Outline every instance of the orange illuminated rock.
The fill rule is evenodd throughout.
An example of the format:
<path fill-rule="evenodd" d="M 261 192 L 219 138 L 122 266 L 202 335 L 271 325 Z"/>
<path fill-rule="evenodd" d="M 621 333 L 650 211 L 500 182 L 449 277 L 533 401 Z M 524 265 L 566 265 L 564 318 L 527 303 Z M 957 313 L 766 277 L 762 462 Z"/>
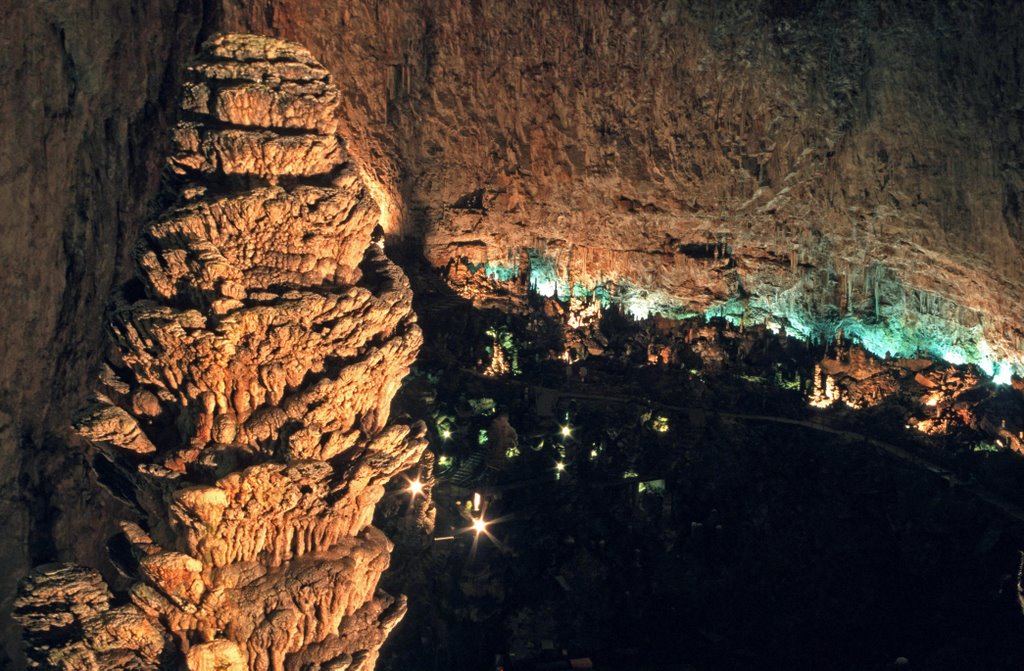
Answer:
<path fill-rule="evenodd" d="M 383 639 L 404 613 L 405 603 L 376 590 L 389 559 L 392 545 L 370 522 L 388 479 L 419 461 L 426 444 L 424 426 L 388 425 L 390 403 L 422 344 L 407 279 L 370 238 L 379 211 L 347 160 L 333 120 L 339 97 L 325 70 L 300 46 L 265 38 L 229 34 L 211 40 L 189 72 L 171 167 L 180 187 L 179 202 L 151 224 L 139 244 L 139 277 L 144 298 L 116 297 L 110 326 L 111 354 L 102 374 L 103 389 L 77 419 L 76 429 L 96 447 L 101 482 L 141 512 L 146 526 L 125 522 L 115 562 L 133 581 L 127 605 L 111 608 L 112 595 L 96 572 L 66 564 L 41 568 L 23 583 L 17 609 L 33 666 L 64 669 L 179 669 L 228 671 L 313 668 L 371 668 Z"/>

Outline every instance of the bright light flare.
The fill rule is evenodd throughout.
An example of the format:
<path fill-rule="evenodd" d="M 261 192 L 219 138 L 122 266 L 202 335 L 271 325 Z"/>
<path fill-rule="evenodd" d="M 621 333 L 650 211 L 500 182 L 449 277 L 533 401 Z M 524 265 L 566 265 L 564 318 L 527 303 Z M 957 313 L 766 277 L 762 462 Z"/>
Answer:
<path fill-rule="evenodd" d="M 421 480 L 417 478 L 408 482 L 407 490 L 412 496 L 414 498 L 418 495 L 422 494 L 424 490 L 424 485 Z"/>
<path fill-rule="evenodd" d="M 562 437 L 567 438 L 571 437 L 572 433 L 572 427 L 568 425 L 563 425 L 565 426 L 561 426 L 560 433 Z"/>
<path fill-rule="evenodd" d="M 470 525 L 459 532 L 466 533 L 472 532 L 472 542 L 469 555 L 470 562 L 475 558 L 482 537 L 486 539 L 501 551 L 507 552 L 508 548 L 492 534 L 491 529 L 494 525 L 507 519 L 507 517 L 500 517 L 496 519 L 488 519 L 486 510 L 487 504 L 485 500 L 482 510 L 477 514 L 472 514 L 465 516 Z"/>
<path fill-rule="evenodd" d="M 449 428 L 444 428 L 440 431 L 440 435 L 443 440 L 448 440 L 452 437 L 452 433 Z"/>
<path fill-rule="evenodd" d="M 564 472 L 566 468 L 566 464 L 564 462 L 560 461 L 555 464 L 555 467 L 556 471 L 560 472 Z"/>

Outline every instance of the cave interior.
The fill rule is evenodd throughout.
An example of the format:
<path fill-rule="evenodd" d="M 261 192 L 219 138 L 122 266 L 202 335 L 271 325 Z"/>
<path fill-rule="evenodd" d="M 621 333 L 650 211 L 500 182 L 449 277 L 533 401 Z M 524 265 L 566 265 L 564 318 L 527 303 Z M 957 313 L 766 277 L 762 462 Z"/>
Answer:
<path fill-rule="evenodd" d="M 687 671 L 924 669 L 998 671 L 1020 668 L 1024 636 L 1024 5 L 1016 0 L 696 0 L 540 2 L 536 0 L 68 1 L 11 7 L 0 37 L 2 88 L 0 282 L 0 526 L 0 666 L 11 669 L 249 671 Z"/>

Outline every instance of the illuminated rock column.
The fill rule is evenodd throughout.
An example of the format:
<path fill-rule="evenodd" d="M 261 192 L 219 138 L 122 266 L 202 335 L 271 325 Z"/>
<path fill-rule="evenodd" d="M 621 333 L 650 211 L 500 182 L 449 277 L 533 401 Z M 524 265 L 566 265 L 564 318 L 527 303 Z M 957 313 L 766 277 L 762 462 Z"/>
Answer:
<path fill-rule="evenodd" d="M 212 39 L 187 74 L 169 167 L 177 202 L 149 226 L 138 246 L 138 279 L 115 297 L 110 324 L 110 348 L 99 391 L 75 429 L 93 445 L 98 479 L 140 512 L 111 543 L 111 558 L 134 582 L 120 606 L 96 571 L 71 565 L 41 566 L 22 586 L 16 614 L 24 629 L 32 665 L 65 669 L 275 669 L 371 669 L 383 640 L 404 612 L 404 601 L 377 591 L 378 580 L 389 563 L 391 544 L 370 522 L 387 480 L 418 462 L 425 448 L 424 427 L 388 424 L 390 402 L 421 346 L 407 279 L 372 237 L 379 211 L 348 159 L 334 119 L 339 97 L 325 69 L 297 45 L 261 37 L 231 34 Z"/>

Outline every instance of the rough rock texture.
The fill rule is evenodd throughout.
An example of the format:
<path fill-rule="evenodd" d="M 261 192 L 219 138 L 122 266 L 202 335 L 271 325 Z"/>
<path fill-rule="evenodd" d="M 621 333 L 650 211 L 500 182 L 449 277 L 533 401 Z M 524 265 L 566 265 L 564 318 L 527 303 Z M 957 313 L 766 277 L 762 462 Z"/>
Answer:
<path fill-rule="evenodd" d="M 236 29 L 291 38 L 308 46 L 339 84 L 338 126 L 390 233 L 424 237 L 428 257 L 440 266 L 455 255 L 502 264 L 516 248 L 549 256 L 558 281 L 610 278 L 635 289 L 637 308 L 675 302 L 694 312 L 738 296 L 728 309 L 802 320 L 805 333 L 840 325 L 871 337 L 871 351 L 911 356 L 915 346 L 979 357 L 983 337 L 997 359 L 1019 360 L 1022 270 L 1024 6 L 1015 0 L 821 0 L 700 1 L 360 0 L 332 3 L 297 0 L 154 0 L 66 1 L 3 4 L 0 119 L 0 262 L 0 306 L 9 317 L 0 328 L 0 517 L 8 541 L 0 546 L 0 618 L 7 619 L 14 584 L 30 563 L 96 555 L 116 506 L 95 493 L 81 455 L 66 448 L 64 431 L 100 349 L 103 306 L 158 183 L 156 166 L 183 63 L 201 29 Z M 264 167 L 297 147 L 284 139 L 258 157 Z M 228 114 L 246 114 L 227 88 L 216 103 Z M 290 127 L 272 104 L 263 104 L 261 123 Z M 205 139 L 199 164 L 214 147 Z M 309 148 L 330 155 L 329 144 Z"/>
<path fill-rule="evenodd" d="M 393 225 L 423 236 L 427 257 L 439 267 L 463 254 L 476 263 L 510 264 L 522 249 L 535 252 L 534 278 L 547 292 L 612 280 L 635 311 L 699 312 L 718 307 L 750 319 L 788 319 L 791 332 L 830 336 L 840 327 L 880 354 L 912 355 L 917 347 L 957 359 L 1023 364 L 1024 198 L 1022 99 L 1024 7 L 1012 0 L 890 3 L 879 0 L 808 2 L 793 0 L 682 3 L 670 0 L 549 3 L 526 0 L 354 2 L 336 6 L 275 0 L 268 3 L 224 2 L 223 21 L 232 27 L 302 38 L 341 79 L 343 119 L 364 169 L 390 198 Z"/>
<path fill-rule="evenodd" d="M 76 430 L 93 445 L 100 482 L 140 511 L 141 521 L 125 521 L 110 547 L 114 562 L 132 579 L 128 603 L 116 606 L 98 573 L 70 565 L 45 565 L 24 582 L 14 613 L 25 629 L 30 663 L 41 668 L 98 669 L 188 668 L 195 670 L 371 669 L 385 636 L 404 613 L 404 601 L 375 590 L 392 545 L 371 523 L 375 505 L 392 475 L 417 463 L 425 447 L 424 426 L 388 425 L 389 403 L 422 344 L 407 279 L 371 237 L 379 212 L 347 159 L 332 118 L 338 95 L 323 68 L 300 46 L 255 36 L 227 35 L 208 41 L 197 64 L 187 70 L 182 120 L 175 130 L 170 169 L 181 198 L 148 227 L 138 246 L 139 281 L 124 288 L 110 317 L 110 347 L 99 393 L 76 420 Z"/>
<path fill-rule="evenodd" d="M 168 119 L 184 59 L 192 52 L 202 21 L 201 4 L 187 0 L 154 0 L 150 2 L 70 0 L 59 2 L 0 2 L 0 120 L 0 264 L 5 270 L 0 277 L 0 506 L 4 542 L 0 544 L 0 668 L 18 668 L 20 636 L 9 615 L 16 584 L 31 564 L 92 553 L 111 504 L 100 500 L 89 486 L 84 458 L 65 443 L 71 417 L 101 350 L 103 310 L 122 259 L 158 186 L 159 171 L 149 170 L 166 153 Z"/>

